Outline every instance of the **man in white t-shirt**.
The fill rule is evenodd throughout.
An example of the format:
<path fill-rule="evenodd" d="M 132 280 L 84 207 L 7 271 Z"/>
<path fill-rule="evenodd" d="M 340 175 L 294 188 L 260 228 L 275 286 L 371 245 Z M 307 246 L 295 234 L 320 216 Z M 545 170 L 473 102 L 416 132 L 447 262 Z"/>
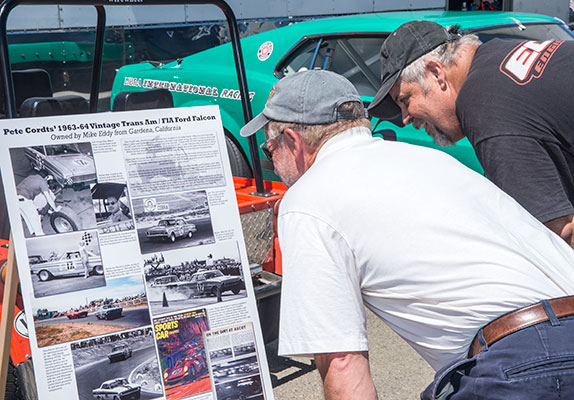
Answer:
<path fill-rule="evenodd" d="M 289 187 L 279 209 L 279 236 L 283 257 L 283 276 L 279 347 L 279 354 L 313 356 L 322 377 L 326 399 L 376 399 L 376 391 L 369 372 L 365 306 L 377 314 L 439 372 L 436 379 L 421 396 L 425 400 L 452 393 L 451 399 L 551 399 L 557 390 L 564 398 L 574 398 L 574 296 L 574 253 L 571 248 L 493 184 L 443 152 L 372 137 L 360 97 L 349 81 L 333 72 L 313 70 L 290 75 L 276 84 L 263 111 L 240 131 L 246 137 L 264 128 L 266 141 L 260 147 L 275 165 L 275 171 Z"/>

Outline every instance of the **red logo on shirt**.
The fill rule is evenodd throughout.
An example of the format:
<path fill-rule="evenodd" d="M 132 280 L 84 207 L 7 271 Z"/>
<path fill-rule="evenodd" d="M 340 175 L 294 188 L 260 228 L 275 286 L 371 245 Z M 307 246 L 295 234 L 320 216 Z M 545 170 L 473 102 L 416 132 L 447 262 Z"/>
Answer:
<path fill-rule="evenodd" d="M 516 83 L 520 85 L 526 85 L 534 78 L 539 78 L 542 74 L 550 59 L 557 49 L 562 45 L 563 41 L 549 41 L 544 42 L 530 41 L 525 41 L 520 44 L 509 53 L 500 65 L 500 71 L 511 79 Z"/>

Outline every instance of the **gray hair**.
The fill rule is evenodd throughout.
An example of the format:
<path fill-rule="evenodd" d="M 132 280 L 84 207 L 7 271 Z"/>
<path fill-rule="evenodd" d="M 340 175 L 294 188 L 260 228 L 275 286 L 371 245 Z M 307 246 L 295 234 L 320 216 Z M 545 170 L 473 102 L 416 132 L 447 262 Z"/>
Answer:
<path fill-rule="evenodd" d="M 436 61 L 447 67 L 455 64 L 463 49 L 468 46 L 477 46 L 482 43 L 475 34 L 467 34 L 454 41 L 445 43 L 428 53 L 420 57 L 404 68 L 400 76 L 401 80 L 407 83 L 418 83 L 426 94 L 428 90 L 425 80 L 426 72 L 426 61 Z"/>
<path fill-rule="evenodd" d="M 282 136 L 278 136 L 287 128 L 291 128 L 301 136 L 306 146 L 313 151 L 329 139 L 337 134 L 354 127 L 362 126 L 371 129 L 372 127 L 371 122 L 365 116 L 350 120 L 345 120 L 327 124 L 298 124 L 286 122 L 275 121 L 271 121 L 266 125 L 265 129 L 269 138 L 278 137 L 278 143 L 282 141 Z M 364 115 L 364 107 L 362 103 L 354 101 L 344 103 L 339 106 L 337 110 L 341 113 L 349 113 L 353 115 Z"/>

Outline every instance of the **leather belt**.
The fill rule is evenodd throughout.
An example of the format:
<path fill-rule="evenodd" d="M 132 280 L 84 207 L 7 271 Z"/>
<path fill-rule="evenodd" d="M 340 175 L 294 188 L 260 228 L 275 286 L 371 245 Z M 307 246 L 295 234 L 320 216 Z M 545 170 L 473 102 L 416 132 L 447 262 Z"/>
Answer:
<path fill-rule="evenodd" d="M 513 311 L 499 317 L 491 322 L 483 328 L 483 336 L 488 346 L 510 334 L 530 326 L 550 320 L 544 309 L 543 304 L 539 302 Z M 557 318 L 560 318 L 565 316 L 574 315 L 574 296 L 566 296 L 548 300 Z M 483 347 L 480 342 L 477 334 L 474 338 L 469 349 L 468 357 L 471 358 L 481 352 Z"/>

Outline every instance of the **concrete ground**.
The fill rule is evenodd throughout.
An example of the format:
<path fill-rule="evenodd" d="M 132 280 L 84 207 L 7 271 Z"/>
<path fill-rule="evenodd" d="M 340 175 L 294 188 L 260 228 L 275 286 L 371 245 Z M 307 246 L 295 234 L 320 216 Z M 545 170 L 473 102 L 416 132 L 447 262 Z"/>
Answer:
<path fill-rule="evenodd" d="M 433 378 L 434 373 L 431 367 L 409 346 L 383 323 L 372 313 L 367 311 L 367 329 L 369 338 L 371 370 L 380 400 L 404 400 L 419 399 L 419 394 Z M 273 342 L 266 347 L 273 386 L 273 392 L 276 400 L 292 400 L 296 399 L 315 400 L 323 399 L 321 378 L 313 363 L 307 359 L 286 358 L 277 356 L 277 343 Z"/>

